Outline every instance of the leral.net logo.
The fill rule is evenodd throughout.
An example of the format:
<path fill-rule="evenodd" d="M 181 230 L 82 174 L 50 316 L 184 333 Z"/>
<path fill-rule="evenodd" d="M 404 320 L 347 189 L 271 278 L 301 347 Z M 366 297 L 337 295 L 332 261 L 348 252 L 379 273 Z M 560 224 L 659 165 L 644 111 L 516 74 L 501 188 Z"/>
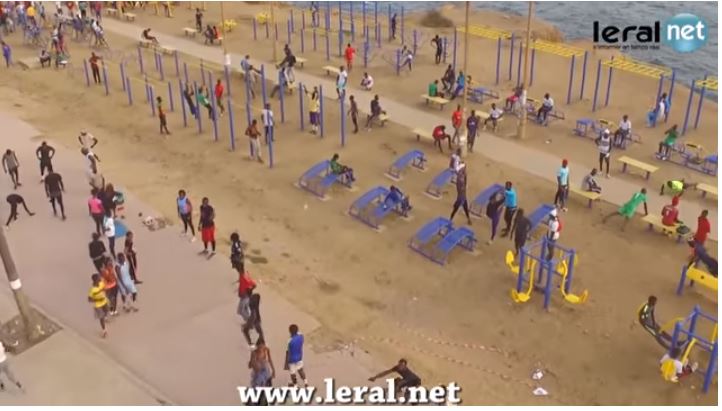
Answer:
<path fill-rule="evenodd" d="M 593 22 L 593 32 L 594 48 L 599 49 L 636 50 L 658 50 L 660 43 L 664 43 L 676 51 L 683 53 L 693 52 L 706 44 L 708 37 L 708 27 L 705 21 L 694 15 L 687 13 L 681 13 L 667 20 L 663 24 L 658 20 L 649 25 L 640 25 L 618 26 L 613 24 L 605 26 L 598 21 Z"/>
<path fill-rule="evenodd" d="M 678 52 L 687 53 L 695 51 L 706 44 L 708 37 L 708 26 L 702 19 L 694 15 L 687 13 L 681 13 L 665 21 L 664 26 L 664 42 Z"/>

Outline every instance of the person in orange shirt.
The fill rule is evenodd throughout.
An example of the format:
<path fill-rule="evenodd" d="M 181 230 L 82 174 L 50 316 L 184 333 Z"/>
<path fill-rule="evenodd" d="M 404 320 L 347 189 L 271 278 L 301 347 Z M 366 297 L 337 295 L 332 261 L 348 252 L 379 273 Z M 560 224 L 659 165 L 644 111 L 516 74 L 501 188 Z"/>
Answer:
<path fill-rule="evenodd" d="M 356 51 L 356 49 L 352 47 L 350 43 L 348 43 L 344 53 L 347 67 L 348 71 L 352 70 L 353 61 Z"/>
<path fill-rule="evenodd" d="M 461 105 L 457 105 L 457 109 L 453 112 L 451 117 L 452 125 L 454 129 L 454 133 L 452 137 L 452 141 L 459 145 L 459 142 L 461 131 L 463 112 L 461 108 Z"/>
<path fill-rule="evenodd" d="M 109 302 L 109 311 L 110 315 L 114 316 L 118 314 L 117 309 L 117 304 L 118 286 L 113 261 L 111 258 L 107 258 L 104 266 L 100 273 L 104 286 L 104 290 Z"/>
<path fill-rule="evenodd" d="M 662 210 L 662 223 L 666 226 L 675 226 L 679 223 L 682 223 L 678 220 L 679 212 L 677 207 L 679 203 L 679 197 L 675 195 L 672 199 L 671 205 L 665 205 Z"/>
<path fill-rule="evenodd" d="M 711 226 L 709 221 L 707 218 L 708 210 L 703 210 L 698 218 L 698 222 L 697 229 L 694 236 L 694 240 L 701 245 L 704 245 L 705 241 L 706 241 L 707 237 L 711 230 Z"/>
<path fill-rule="evenodd" d="M 169 135 L 171 134 L 168 129 L 167 126 L 167 121 L 165 111 L 163 110 L 162 103 L 162 99 L 159 95 L 156 99 L 157 103 L 158 112 L 158 116 L 160 123 L 160 134 L 165 134 Z"/>
<path fill-rule="evenodd" d="M 223 95 L 224 91 L 224 87 L 220 79 L 218 79 L 216 83 L 214 92 L 216 100 L 216 105 L 219 107 L 221 116 L 225 111 L 225 109 L 222 100 Z"/>

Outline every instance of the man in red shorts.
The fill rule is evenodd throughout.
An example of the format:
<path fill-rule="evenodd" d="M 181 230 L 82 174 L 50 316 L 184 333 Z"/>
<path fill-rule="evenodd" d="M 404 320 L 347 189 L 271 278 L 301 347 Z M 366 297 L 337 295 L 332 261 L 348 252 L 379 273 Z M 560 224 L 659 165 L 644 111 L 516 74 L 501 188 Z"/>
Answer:
<path fill-rule="evenodd" d="M 214 208 L 209 203 L 209 199 L 205 196 L 200 207 L 200 214 L 199 229 L 201 232 L 202 240 L 204 247 L 203 253 L 208 253 L 208 245 L 211 244 L 211 252 L 209 257 L 214 255 L 216 252 L 215 229 L 214 223 L 215 213 Z"/>

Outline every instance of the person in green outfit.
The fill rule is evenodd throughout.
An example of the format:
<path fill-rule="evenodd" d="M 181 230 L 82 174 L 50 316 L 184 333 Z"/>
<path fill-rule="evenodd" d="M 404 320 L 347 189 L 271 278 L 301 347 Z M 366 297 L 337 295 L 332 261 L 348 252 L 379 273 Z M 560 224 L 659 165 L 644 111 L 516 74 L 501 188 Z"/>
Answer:
<path fill-rule="evenodd" d="M 647 191 L 643 187 L 640 191 L 635 193 L 629 201 L 624 204 L 616 211 L 604 217 L 602 223 L 606 223 L 608 219 L 619 214 L 624 217 L 624 221 L 622 227 L 623 232 L 629 221 L 634 215 L 640 203 L 644 203 L 644 208 L 645 216 L 648 215 L 647 196 Z"/>
<path fill-rule="evenodd" d="M 338 161 L 339 155 L 335 153 L 329 163 L 330 169 L 333 174 L 341 176 L 344 180 L 345 184 L 349 184 L 355 181 L 355 178 L 353 174 L 353 169 L 341 164 Z"/>
<path fill-rule="evenodd" d="M 670 156 L 671 151 L 675 144 L 678 137 L 677 124 L 675 124 L 669 129 L 665 132 L 665 138 L 659 145 L 659 149 L 657 153 L 657 157 L 663 160 L 668 160 Z"/>
<path fill-rule="evenodd" d="M 443 98 L 444 96 L 443 92 L 439 92 L 438 89 L 438 80 L 434 80 L 433 82 L 429 84 L 428 88 L 427 93 L 429 97 L 439 97 Z"/>

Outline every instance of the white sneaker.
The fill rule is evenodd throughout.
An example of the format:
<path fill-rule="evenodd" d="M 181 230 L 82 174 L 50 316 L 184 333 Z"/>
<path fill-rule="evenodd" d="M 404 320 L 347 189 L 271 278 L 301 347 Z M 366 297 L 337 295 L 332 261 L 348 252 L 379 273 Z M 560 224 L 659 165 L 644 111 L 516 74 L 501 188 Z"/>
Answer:
<path fill-rule="evenodd" d="M 196 241 L 196 237 L 194 236 L 193 236 L 190 241 L 191 242 L 195 242 Z"/>

